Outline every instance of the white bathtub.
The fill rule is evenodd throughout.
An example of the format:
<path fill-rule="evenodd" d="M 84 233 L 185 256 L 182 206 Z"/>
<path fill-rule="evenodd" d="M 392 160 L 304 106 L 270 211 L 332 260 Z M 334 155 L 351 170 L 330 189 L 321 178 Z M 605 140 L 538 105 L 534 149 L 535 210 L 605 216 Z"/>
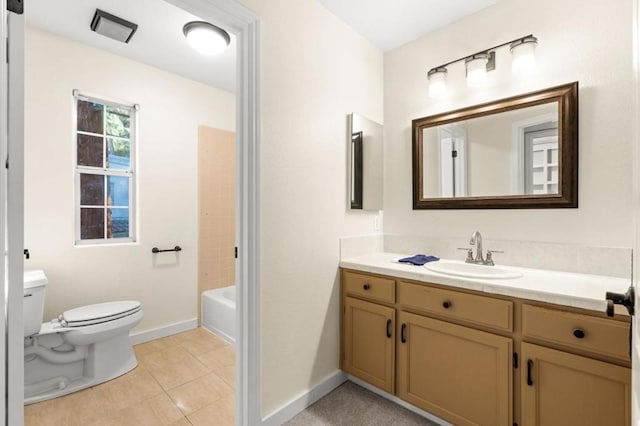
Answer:
<path fill-rule="evenodd" d="M 211 331 L 233 345 L 235 343 L 236 329 L 236 293 L 235 286 L 221 288 L 202 292 L 202 326 Z"/>

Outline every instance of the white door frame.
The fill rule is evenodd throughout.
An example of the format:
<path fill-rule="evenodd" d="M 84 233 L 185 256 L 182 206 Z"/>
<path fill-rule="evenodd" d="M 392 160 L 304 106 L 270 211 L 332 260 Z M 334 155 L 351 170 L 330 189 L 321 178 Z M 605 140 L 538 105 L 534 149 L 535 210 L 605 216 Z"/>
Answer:
<path fill-rule="evenodd" d="M 236 177 L 237 181 L 236 200 L 237 215 L 236 228 L 236 239 L 238 247 L 238 258 L 236 264 L 237 309 L 236 370 L 236 425 L 256 425 L 261 423 L 261 393 L 260 286 L 260 152 L 260 23 L 256 14 L 234 0 L 165 0 L 207 21 L 219 25 L 235 34 L 237 38 L 236 100 L 237 110 Z"/>
<path fill-rule="evenodd" d="M 238 219 L 236 223 L 236 239 L 238 247 L 238 258 L 236 264 L 237 303 L 236 384 L 236 424 L 241 426 L 261 424 L 261 399 L 260 282 L 260 164 L 259 145 L 261 128 L 260 123 L 260 23 L 256 14 L 234 0 L 165 0 L 204 19 L 227 29 L 237 36 L 237 80 L 236 101 L 237 159 L 236 176 L 237 180 L 236 203 Z M 20 376 L 17 384 L 8 377 L 8 417 L 3 416 L 4 406 L 0 409 L 0 422 L 15 425 L 22 425 L 23 376 L 22 359 L 23 355 L 22 296 L 23 205 L 16 202 L 14 212 L 8 211 L 8 228 L 14 231 L 15 239 L 10 237 L 8 251 L 9 262 L 15 258 L 14 268 L 9 267 L 9 282 L 19 280 L 20 301 L 9 306 L 16 308 L 10 311 L 7 333 L 12 354 L 0 353 L 0 366 L 5 365 L 5 359 L 9 359 L 8 375 Z M 21 123 L 23 105 L 9 107 L 3 94 L 0 109 L 2 129 L 6 129 L 4 118 L 9 110 L 14 120 L 16 113 Z M 0 0 L 0 33 L 3 39 L 7 36 L 6 13 L 6 0 Z M 24 193 L 22 180 L 10 186 L 9 193 L 22 200 Z M 14 81 L 8 82 L 7 69 L 4 65 L 0 68 L 0 83 L 5 87 L 5 82 L 13 88 Z M 12 164 L 25 162 L 22 156 L 23 143 L 19 143 L 17 154 L 11 158 Z M 4 246 L 5 230 L 3 226 L 0 230 L 0 246 Z M 0 189 L 0 210 L 7 205 Z M 0 51 L 3 59 L 6 53 L 4 40 Z M 7 138 L 3 130 L 0 146 L 6 143 Z M 23 129 L 19 125 L 16 129 L 21 141 Z M 0 378 L 5 379 L 4 370 L 0 367 Z M 19 79 L 22 83 L 25 76 L 23 72 Z M 21 58 L 24 49 L 16 53 Z M 0 334 L 4 334 L 4 327 L 0 327 Z M 0 260 L 0 273 L 4 263 Z M 24 40 L 15 40 L 23 45 Z M 20 85 L 14 90 L 22 90 Z"/>

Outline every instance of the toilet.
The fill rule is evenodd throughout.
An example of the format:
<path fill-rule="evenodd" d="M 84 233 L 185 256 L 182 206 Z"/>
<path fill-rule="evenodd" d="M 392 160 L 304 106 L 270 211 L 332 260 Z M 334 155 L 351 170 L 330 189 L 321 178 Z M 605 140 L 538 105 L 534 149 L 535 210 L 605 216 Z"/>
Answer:
<path fill-rule="evenodd" d="M 136 301 L 122 301 L 102 303 L 75 308 L 64 312 L 54 319 L 43 323 L 45 288 L 48 282 L 45 273 L 40 270 L 24 271 L 24 363 L 25 405 L 68 394 L 115 378 L 130 371 L 138 365 L 129 337 L 129 332 L 144 318 L 141 303 Z"/>

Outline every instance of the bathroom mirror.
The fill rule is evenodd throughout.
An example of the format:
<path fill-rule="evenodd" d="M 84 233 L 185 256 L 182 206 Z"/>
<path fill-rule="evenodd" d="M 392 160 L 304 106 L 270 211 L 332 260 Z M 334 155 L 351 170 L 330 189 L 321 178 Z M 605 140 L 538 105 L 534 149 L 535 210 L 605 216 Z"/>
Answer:
<path fill-rule="evenodd" d="M 413 145 L 413 209 L 487 209 L 510 208 L 576 208 L 578 204 L 578 82 L 569 84 L 436 115 L 415 119 L 412 123 Z"/>
<path fill-rule="evenodd" d="M 356 113 L 348 114 L 348 136 L 347 140 L 349 147 L 349 200 L 348 205 L 350 210 L 382 210 L 383 178 L 383 126 Z"/>

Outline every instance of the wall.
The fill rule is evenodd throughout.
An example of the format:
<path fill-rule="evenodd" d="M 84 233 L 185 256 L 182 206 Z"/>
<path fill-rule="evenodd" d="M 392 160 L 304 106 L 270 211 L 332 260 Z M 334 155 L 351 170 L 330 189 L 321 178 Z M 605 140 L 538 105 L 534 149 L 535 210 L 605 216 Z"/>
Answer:
<path fill-rule="evenodd" d="M 312 387 L 339 369 L 339 329 L 338 236 L 372 233 L 376 213 L 347 211 L 347 114 L 356 112 L 382 124 L 382 53 L 314 0 L 241 0 L 261 17 L 262 84 L 261 186 L 262 240 L 261 250 L 263 414 L 268 414 Z"/>
<path fill-rule="evenodd" d="M 486 238 L 557 242 L 597 246 L 631 246 L 632 218 L 631 116 L 632 58 L 631 52 L 632 0 L 583 2 L 578 0 L 506 0 L 385 54 L 384 76 L 385 142 L 385 233 L 426 235 L 438 238 L 469 237 L 474 230 L 480 230 Z M 579 209 L 452 211 L 413 211 L 411 191 L 411 120 L 475 104 L 578 80 L 580 85 L 579 102 Z M 428 98 L 426 73 L 430 68 L 531 33 L 540 39 L 537 50 L 538 67 L 528 79 L 511 75 L 509 48 L 497 50 L 497 69 L 488 74 L 489 82 L 485 89 L 468 89 L 464 80 L 464 62 L 449 66 L 448 85 L 451 91 L 446 99 L 438 101 Z"/>
<path fill-rule="evenodd" d="M 26 37 L 25 245 L 33 256 L 24 264 L 27 269 L 44 269 L 49 279 L 46 296 L 45 318 L 51 318 L 70 307 L 121 299 L 133 299 L 142 301 L 145 317 L 136 330 L 141 331 L 196 318 L 197 300 L 198 219 L 197 208 L 197 134 L 199 124 L 230 130 L 235 128 L 235 98 L 233 94 L 209 87 L 166 72 L 28 27 Z M 139 104 L 138 178 L 138 241 L 134 244 L 74 247 L 74 182 L 72 117 L 73 107 L 72 89 L 92 95 Z M 151 255 L 151 247 L 174 247 L 177 243 L 184 249 L 180 254 Z"/>
<path fill-rule="evenodd" d="M 198 126 L 198 226 L 199 230 L 198 249 L 198 295 L 207 290 L 235 285 L 235 259 L 234 255 L 235 239 L 235 167 L 236 163 L 235 152 L 235 133 L 206 126 Z M 200 297 L 198 297 L 198 316 L 200 319 Z"/>

